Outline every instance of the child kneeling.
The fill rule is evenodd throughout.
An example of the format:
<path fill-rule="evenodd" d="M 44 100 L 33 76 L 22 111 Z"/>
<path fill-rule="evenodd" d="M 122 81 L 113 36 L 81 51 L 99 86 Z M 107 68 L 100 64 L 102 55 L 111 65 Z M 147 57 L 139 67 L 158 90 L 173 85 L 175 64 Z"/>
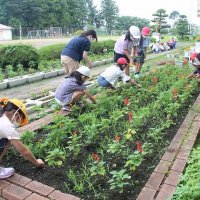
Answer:
<path fill-rule="evenodd" d="M 120 78 L 122 78 L 124 82 L 130 82 L 131 85 L 135 85 L 139 87 L 141 87 L 140 85 L 135 82 L 135 81 L 125 74 L 124 69 L 127 67 L 128 63 L 126 59 L 124 58 L 120 58 L 117 60 L 117 64 L 115 64 L 106 69 L 103 73 L 101 73 L 97 80 L 99 85 L 103 87 L 114 89 L 115 89 L 114 85 L 116 81 Z"/>
<path fill-rule="evenodd" d="M 62 110 L 63 109 L 65 111 L 71 111 L 70 105 L 72 104 L 79 103 L 80 100 L 83 95 L 86 95 L 93 103 L 97 103 L 96 102 L 92 95 L 86 90 L 86 86 L 84 83 L 89 77 L 90 76 L 90 72 L 89 68 L 85 66 L 81 66 L 81 67 L 71 73 L 69 77 L 66 77 L 64 81 L 59 85 L 55 92 L 55 99 L 59 105 L 63 106 Z"/>

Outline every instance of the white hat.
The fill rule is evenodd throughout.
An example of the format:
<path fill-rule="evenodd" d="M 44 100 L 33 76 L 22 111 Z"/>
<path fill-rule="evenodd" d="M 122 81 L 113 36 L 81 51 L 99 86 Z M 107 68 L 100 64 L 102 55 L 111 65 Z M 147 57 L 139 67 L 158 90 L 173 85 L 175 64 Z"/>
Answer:
<path fill-rule="evenodd" d="M 135 26 L 131 26 L 129 29 L 130 32 L 133 37 L 138 39 L 139 37 L 140 39 L 140 32 L 139 28 Z"/>
<path fill-rule="evenodd" d="M 80 66 L 76 71 L 77 71 L 83 75 L 89 77 L 90 75 L 90 69 L 88 67 L 84 66 Z"/>

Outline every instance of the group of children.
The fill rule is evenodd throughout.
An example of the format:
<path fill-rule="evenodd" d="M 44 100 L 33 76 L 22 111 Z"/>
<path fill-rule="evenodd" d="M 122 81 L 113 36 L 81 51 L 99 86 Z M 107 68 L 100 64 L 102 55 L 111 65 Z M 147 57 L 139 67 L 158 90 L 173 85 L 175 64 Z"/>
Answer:
<path fill-rule="evenodd" d="M 131 26 L 126 34 L 122 35 L 116 43 L 114 49 L 114 64 L 107 68 L 104 72 L 100 74 L 97 81 L 100 86 L 107 88 L 115 89 L 115 83 L 120 77 L 124 83 L 128 82 L 132 85 L 140 87 L 142 86 L 129 77 L 129 71 L 130 63 L 135 63 L 135 76 L 136 78 L 140 76 L 140 72 L 146 56 L 146 49 L 149 44 L 150 27 L 143 27 L 141 33 L 139 28 L 135 26 Z M 90 74 L 90 69 L 85 66 L 80 66 L 78 69 L 74 68 L 67 71 L 73 71 L 67 74 L 67 76 L 63 82 L 59 85 L 55 92 L 55 99 L 57 103 L 63 107 L 62 109 L 66 111 L 71 111 L 71 105 L 76 104 L 81 105 L 80 101 L 82 96 L 85 95 L 94 103 L 96 103 L 95 99 L 89 92 L 86 88 L 85 81 L 89 78 Z M 75 51 L 76 48 L 71 47 L 74 55 L 80 53 Z M 63 52 L 64 52 L 70 52 L 70 48 L 68 51 L 65 48 Z M 63 60 L 63 53 L 61 54 L 61 60 Z M 70 46 L 72 46 L 73 42 L 69 42 Z M 90 34 L 86 36 L 90 39 Z M 68 64 L 68 68 L 70 68 L 70 64 Z M 89 49 L 84 50 L 89 52 Z M 83 57 L 82 54 L 78 57 Z M 69 59 L 69 54 L 66 59 Z M 76 38 L 72 40 L 77 40 Z M 81 45 L 75 45 L 80 46 Z"/>
<path fill-rule="evenodd" d="M 63 81 L 58 87 L 55 92 L 55 101 L 62 106 L 64 111 L 71 111 L 71 105 L 75 104 L 82 105 L 80 101 L 82 96 L 86 95 L 93 103 L 97 103 L 95 99 L 87 90 L 85 82 L 90 76 L 90 69 L 85 66 L 79 66 L 80 59 L 85 59 L 91 68 L 91 63 L 88 59 L 87 54 L 90 48 L 91 42 L 92 40 L 97 39 L 96 32 L 93 30 L 87 32 L 76 38 L 72 39 L 69 46 L 64 49 L 61 60 L 67 74 L 66 78 Z M 129 63 L 132 62 L 136 65 L 135 77 L 139 76 L 142 65 L 146 56 L 146 48 L 149 43 L 149 38 L 150 30 L 148 27 L 144 27 L 140 33 L 139 29 L 135 26 L 131 26 L 127 33 L 120 38 L 116 43 L 114 50 L 114 57 L 115 63 L 109 67 L 102 73 L 99 76 L 97 81 L 99 85 L 106 88 L 115 89 L 115 83 L 120 77 L 124 83 L 129 83 L 138 87 L 142 86 L 129 77 Z M 19 126 L 25 126 L 28 122 L 28 118 L 26 112 L 26 107 L 22 101 L 16 99 L 0 98 L 0 161 L 1 161 L 11 143 L 21 155 L 38 167 L 44 167 L 44 162 L 40 159 L 36 159 L 32 153 L 20 140 L 20 134 L 15 130 Z M 188 76 L 188 78 L 193 77 L 200 77 L 200 53 L 192 55 L 192 62 L 196 69 L 195 71 Z M 13 167 L 6 168 L 0 167 L 0 179 L 4 179 L 13 175 L 15 171 Z M 73 48 L 73 52 L 69 51 Z"/>

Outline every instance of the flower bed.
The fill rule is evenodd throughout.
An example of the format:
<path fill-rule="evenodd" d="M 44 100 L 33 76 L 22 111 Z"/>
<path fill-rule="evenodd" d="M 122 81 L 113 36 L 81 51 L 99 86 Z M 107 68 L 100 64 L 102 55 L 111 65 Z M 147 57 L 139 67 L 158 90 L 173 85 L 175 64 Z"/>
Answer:
<path fill-rule="evenodd" d="M 115 91 L 104 91 L 98 98 L 98 105 L 88 104 L 82 109 L 75 107 L 69 117 L 55 116 L 54 122 L 36 133 L 27 133 L 23 135 L 23 140 L 30 148 L 36 156 L 46 160 L 46 165 L 44 169 L 30 171 L 30 164 L 13 154 L 9 154 L 7 164 L 14 165 L 17 171 L 24 175 L 31 177 L 61 190 L 86 199 L 135 199 L 162 155 L 182 120 L 195 97 L 194 95 L 199 93 L 199 87 L 196 81 L 188 82 L 185 77 L 191 72 L 187 67 L 177 68 L 173 66 L 167 66 L 154 71 L 147 76 L 140 78 L 141 89 L 128 85 L 124 85 Z M 24 164 L 19 165 L 20 161 Z"/>

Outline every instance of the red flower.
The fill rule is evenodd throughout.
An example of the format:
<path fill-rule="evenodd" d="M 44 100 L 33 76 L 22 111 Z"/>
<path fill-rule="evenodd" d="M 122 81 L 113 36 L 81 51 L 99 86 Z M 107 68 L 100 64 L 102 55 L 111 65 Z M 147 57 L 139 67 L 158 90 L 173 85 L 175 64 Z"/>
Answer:
<path fill-rule="evenodd" d="M 120 136 L 115 136 L 115 141 L 119 142 L 121 138 Z"/>
<path fill-rule="evenodd" d="M 139 141 L 136 142 L 136 147 L 137 151 L 142 152 L 143 152 L 142 145 L 143 144 Z"/>
<path fill-rule="evenodd" d="M 99 158 L 98 154 L 95 153 L 95 151 L 93 154 L 92 152 L 92 157 L 97 163 L 100 159 L 100 156 Z"/>
<path fill-rule="evenodd" d="M 177 97 L 177 89 L 175 87 L 173 90 L 173 97 Z"/>
<path fill-rule="evenodd" d="M 126 97 L 124 100 L 124 105 L 128 105 L 129 103 L 129 99 Z"/>
<path fill-rule="evenodd" d="M 77 136 L 78 132 L 79 131 L 75 130 L 71 132 L 73 133 L 72 134 L 75 136 Z"/>
<path fill-rule="evenodd" d="M 130 112 L 128 114 L 128 119 L 130 123 L 133 121 L 133 114 L 134 113 Z"/>

